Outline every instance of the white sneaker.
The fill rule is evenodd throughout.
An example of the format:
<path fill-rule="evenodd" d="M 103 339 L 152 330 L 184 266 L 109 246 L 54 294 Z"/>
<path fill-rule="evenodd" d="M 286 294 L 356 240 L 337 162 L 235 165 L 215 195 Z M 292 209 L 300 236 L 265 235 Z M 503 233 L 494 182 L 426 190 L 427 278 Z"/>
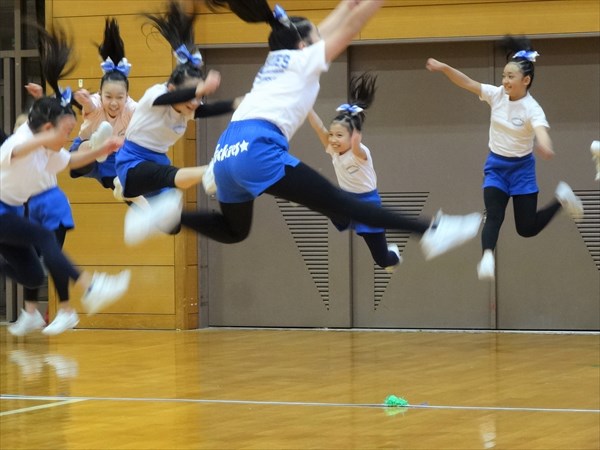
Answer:
<path fill-rule="evenodd" d="M 481 213 L 474 213 L 464 216 L 459 216 L 441 215 L 436 225 L 429 228 L 423 235 L 421 241 L 421 247 L 426 259 L 429 260 L 442 254 L 460 245 L 473 238 L 477 235 L 482 218 Z"/>
<path fill-rule="evenodd" d="M 75 327 L 79 323 L 79 319 L 78 315 L 75 310 L 66 311 L 63 309 L 59 309 L 56 316 L 52 322 L 48 326 L 42 330 L 42 333 L 48 335 L 55 335 L 60 334 L 67 330 Z"/>
<path fill-rule="evenodd" d="M 478 278 L 481 280 L 490 280 L 490 281 L 495 279 L 495 261 L 493 252 L 490 250 L 485 250 L 482 258 L 477 267 Z"/>
<path fill-rule="evenodd" d="M 152 236 L 163 233 L 168 233 L 175 229 L 180 222 L 183 203 L 183 194 L 177 189 L 169 189 L 169 190 L 154 197 L 147 199 L 149 207 L 143 208 L 131 206 L 125 216 L 125 221 L 124 240 L 127 245 L 132 246 L 139 244 Z"/>
<path fill-rule="evenodd" d="M 388 244 L 387 249 L 388 247 L 388 251 L 390 251 L 396 254 L 398 258 L 398 262 L 394 265 L 386 267 L 385 266 L 385 270 L 389 273 L 394 273 L 399 265 L 403 262 L 403 259 L 399 252 L 399 249 L 397 244 Z"/>
<path fill-rule="evenodd" d="M 118 177 L 115 177 L 113 180 L 114 187 L 113 191 L 113 195 L 116 200 L 123 202 L 125 201 L 123 194 L 123 187 Z"/>
<path fill-rule="evenodd" d="M 209 195 L 214 195 L 217 190 L 214 174 L 214 161 L 212 158 L 202 178 L 202 184 L 206 194 Z"/>
<path fill-rule="evenodd" d="M 111 275 L 99 272 L 94 273 L 90 287 L 86 291 L 81 300 L 83 306 L 89 315 L 94 314 L 112 304 L 125 294 L 129 286 L 131 274 L 130 270 L 125 270 L 116 275 Z"/>
<path fill-rule="evenodd" d="M 21 313 L 18 318 L 16 322 L 8 327 L 8 331 L 13 335 L 18 336 L 23 336 L 31 332 L 36 330 L 41 329 L 46 325 L 46 323 L 40 312 L 36 309 L 34 313 L 30 313 L 22 309 Z"/>
<path fill-rule="evenodd" d="M 576 196 L 572 190 L 569 185 L 561 181 L 558 185 L 555 192 L 556 197 L 563 207 L 575 221 L 584 217 L 584 213 L 583 205 L 580 199 Z"/>
<path fill-rule="evenodd" d="M 594 140 L 591 145 L 590 150 L 592 157 L 596 164 L 596 169 L 597 171 L 595 179 L 596 181 L 600 181 L 600 140 Z"/>
<path fill-rule="evenodd" d="M 91 136 L 90 141 L 91 150 L 95 151 L 101 147 L 108 139 L 112 137 L 113 133 L 113 129 L 111 125 L 107 121 L 103 121 L 96 130 Z M 99 157 L 95 160 L 100 163 L 106 161 L 109 155 L 105 155 L 103 156 Z"/>

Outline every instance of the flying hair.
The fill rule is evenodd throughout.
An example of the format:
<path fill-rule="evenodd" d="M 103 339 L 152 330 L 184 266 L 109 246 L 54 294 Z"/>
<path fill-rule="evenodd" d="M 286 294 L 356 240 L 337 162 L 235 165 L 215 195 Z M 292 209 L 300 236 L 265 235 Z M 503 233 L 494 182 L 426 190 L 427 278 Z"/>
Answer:
<path fill-rule="evenodd" d="M 505 52 L 507 62 L 516 64 L 524 76 L 530 76 L 530 82 L 526 89 L 530 88 L 533 82 L 535 74 L 535 68 L 533 62 L 535 61 L 535 57 L 539 55 L 533 48 L 530 40 L 524 36 L 515 36 L 507 35 L 501 41 L 499 45 Z"/>
<path fill-rule="evenodd" d="M 350 132 L 354 129 L 361 131 L 365 118 L 364 110 L 368 109 L 372 105 L 375 96 L 377 76 L 368 72 L 362 74 L 351 78 L 348 91 L 348 103 L 340 106 L 338 109 L 339 113 L 332 121 L 332 123 L 340 123 L 345 126 Z"/>
<path fill-rule="evenodd" d="M 229 9 L 241 19 L 249 23 L 258 23 L 263 22 L 269 24 L 272 30 L 268 38 L 269 50 L 296 49 L 300 41 L 307 39 L 312 29 L 312 24 L 306 17 L 292 16 L 286 17 L 287 20 L 281 20 L 275 17 L 274 12 L 271 8 L 266 0 L 204 0 L 210 10 L 217 12 L 223 9 Z M 277 8 L 281 11 L 286 12 L 281 8 Z"/>

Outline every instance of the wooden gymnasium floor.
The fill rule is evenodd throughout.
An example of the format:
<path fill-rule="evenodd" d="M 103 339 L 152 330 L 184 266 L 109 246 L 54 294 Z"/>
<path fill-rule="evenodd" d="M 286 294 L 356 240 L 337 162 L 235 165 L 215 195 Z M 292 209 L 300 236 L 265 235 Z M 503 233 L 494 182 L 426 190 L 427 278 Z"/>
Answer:
<path fill-rule="evenodd" d="M 600 335 L 594 334 L 478 333 L 361 331 L 212 329 L 182 332 L 168 331 L 110 331 L 76 330 L 50 339 L 38 333 L 21 339 L 11 337 L 3 324 L 0 328 L 0 446 L 4 449 L 358 449 L 389 448 L 412 449 L 598 449 L 600 445 Z M 405 398 L 411 405 L 405 408 L 386 408 L 381 405 L 390 393 Z"/>

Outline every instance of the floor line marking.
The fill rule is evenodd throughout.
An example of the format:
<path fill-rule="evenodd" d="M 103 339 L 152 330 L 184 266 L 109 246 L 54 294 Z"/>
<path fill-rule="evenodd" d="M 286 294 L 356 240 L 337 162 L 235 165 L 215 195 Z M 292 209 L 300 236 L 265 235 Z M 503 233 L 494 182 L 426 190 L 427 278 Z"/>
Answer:
<path fill-rule="evenodd" d="M 0 412 L 0 416 L 5 416 L 22 413 L 64 405 L 74 403 L 85 401 L 87 399 L 81 398 L 74 398 L 66 400 L 59 401 L 52 403 L 40 405 L 2 412 Z M 5 399 L 9 399 L 30 400 L 29 398 L 14 397 L 6 398 L 2 397 Z M 45 398 L 38 398 L 41 400 L 53 400 L 55 398 L 47 397 Z M 32 398 L 32 400 L 36 400 Z"/>
<path fill-rule="evenodd" d="M 101 401 L 122 401 L 155 402 L 191 403 L 212 404 L 231 404 L 254 405 L 291 406 L 344 407 L 365 408 L 397 408 L 395 407 L 387 407 L 382 404 L 369 404 L 339 403 L 315 402 L 273 401 L 240 400 L 206 399 L 168 398 L 102 397 L 69 397 L 69 399 L 76 401 L 94 400 Z M 533 412 L 553 412 L 600 413 L 600 409 L 556 408 L 522 407 L 467 406 L 451 405 L 439 405 L 417 404 L 405 406 L 406 408 L 419 409 L 466 410 Z M 65 397 L 42 396 L 26 396 L 6 394 L 0 394 L 0 400 L 65 400 Z"/>

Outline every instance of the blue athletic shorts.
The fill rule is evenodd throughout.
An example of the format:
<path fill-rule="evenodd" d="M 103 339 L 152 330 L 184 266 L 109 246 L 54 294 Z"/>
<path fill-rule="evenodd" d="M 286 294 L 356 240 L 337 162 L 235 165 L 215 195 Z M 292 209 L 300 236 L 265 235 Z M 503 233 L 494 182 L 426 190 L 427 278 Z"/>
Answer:
<path fill-rule="evenodd" d="M 536 180 L 535 165 L 535 159 L 532 153 L 522 157 L 512 158 L 501 156 L 490 151 L 484 166 L 484 177 L 483 188 L 490 187 L 498 188 L 510 196 L 537 193 L 539 190 Z"/>
<path fill-rule="evenodd" d="M 117 176 L 115 164 L 116 158 L 115 153 L 111 153 L 104 162 L 100 163 L 95 161 L 94 163 L 94 167 L 91 171 L 84 175 L 82 175 L 83 177 L 96 179 L 98 181 L 102 184 L 102 178 L 110 178 L 112 179 Z M 80 137 L 74 139 L 69 151 L 72 152 L 77 150 L 83 141 Z"/>
<path fill-rule="evenodd" d="M 340 231 L 343 231 L 350 228 L 354 230 L 358 235 L 367 234 L 380 233 L 385 231 L 385 229 L 366 225 L 355 221 L 351 221 L 347 224 L 338 223 L 332 220 L 333 225 Z M 366 203 L 371 203 L 381 206 L 381 199 L 377 189 L 372 191 L 364 193 L 358 193 L 346 192 L 355 198 Z"/>
<path fill-rule="evenodd" d="M 117 174 L 125 193 L 127 190 L 127 175 L 128 171 L 143 162 L 147 161 L 162 165 L 170 166 L 171 162 L 167 155 L 163 153 L 159 153 L 145 148 L 131 141 L 126 140 L 123 146 L 116 154 L 116 168 Z"/>
<path fill-rule="evenodd" d="M 285 175 L 285 166 L 296 166 L 300 163 L 299 159 L 288 153 L 289 143 L 277 126 L 270 122 L 258 119 L 231 122 L 218 141 L 214 156 L 214 171 L 218 201 L 225 203 L 240 203 L 253 200 L 278 181 Z"/>
<path fill-rule="evenodd" d="M 54 187 L 32 197 L 27 201 L 28 217 L 31 222 L 38 224 L 47 229 L 53 231 L 57 230 L 62 225 L 65 229 L 70 229 L 74 228 L 74 222 L 70 205 L 68 199 L 62 190 L 58 187 Z"/>

